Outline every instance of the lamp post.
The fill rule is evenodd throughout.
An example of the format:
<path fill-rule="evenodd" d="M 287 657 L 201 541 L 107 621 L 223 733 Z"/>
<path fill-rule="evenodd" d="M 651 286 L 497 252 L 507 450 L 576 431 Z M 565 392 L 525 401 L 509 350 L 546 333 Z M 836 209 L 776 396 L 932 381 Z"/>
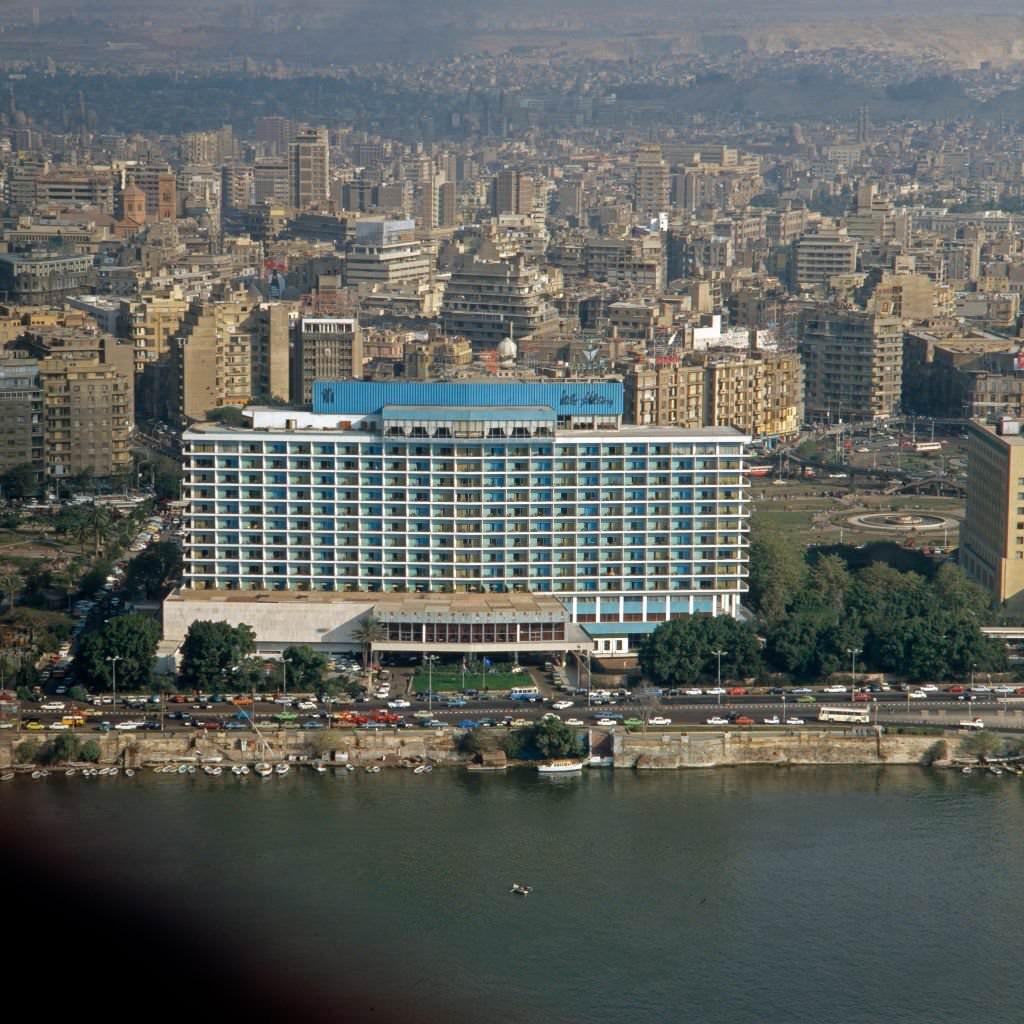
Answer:
<path fill-rule="evenodd" d="M 855 648 L 847 648 L 846 651 L 851 657 L 851 685 L 850 698 L 852 704 L 855 699 L 855 662 L 857 655 L 861 653 L 861 649 Z"/>
<path fill-rule="evenodd" d="M 116 698 L 116 663 L 120 660 L 122 660 L 122 656 L 116 655 L 105 657 L 106 661 L 111 663 L 112 667 L 112 679 L 113 701 L 113 708 L 116 713 L 117 696 Z"/>
<path fill-rule="evenodd" d="M 437 660 L 437 656 L 432 654 L 427 654 L 424 659 L 427 663 L 428 671 L 428 711 L 432 710 L 432 667 L 435 660 Z"/>
<path fill-rule="evenodd" d="M 717 649 L 711 652 L 717 659 L 717 701 L 720 707 L 722 694 L 721 659 L 727 652 L 721 649 Z"/>

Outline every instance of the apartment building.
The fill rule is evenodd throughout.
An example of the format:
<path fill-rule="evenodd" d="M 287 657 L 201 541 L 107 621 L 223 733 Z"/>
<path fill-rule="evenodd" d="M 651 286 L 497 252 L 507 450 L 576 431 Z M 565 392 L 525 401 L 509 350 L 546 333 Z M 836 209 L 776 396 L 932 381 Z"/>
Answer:
<path fill-rule="evenodd" d="M 902 377 L 903 337 L 901 321 L 895 317 L 865 312 L 822 307 L 803 313 L 800 325 L 800 351 L 805 363 L 806 383 L 805 399 L 808 418 L 819 418 L 832 422 L 856 420 L 876 421 L 896 415 L 900 408 Z"/>
<path fill-rule="evenodd" d="M 231 300 L 202 300 L 191 303 L 179 330 L 170 341 L 170 382 L 173 392 L 171 407 L 173 414 L 183 422 L 204 419 L 210 410 L 225 405 L 245 405 L 252 397 L 252 338 L 248 320 L 252 307 L 245 297 Z"/>
<path fill-rule="evenodd" d="M 0 359 L 0 474 L 18 466 L 29 465 L 41 471 L 44 463 L 43 440 L 43 395 L 39 374 L 39 363 L 33 359 L 6 356 Z"/>
<path fill-rule="evenodd" d="M 508 260 L 466 259 L 452 274 L 446 288 L 441 313 L 445 333 L 452 335 L 462 334 L 477 344 L 496 344 L 511 334 L 517 341 L 554 326 L 558 320 L 557 311 L 551 302 L 554 289 L 550 276 L 537 267 L 518 257 Z"/>
<path fill-rule="evenodd" d="M 804 420 L 804 382 L 803 367 L 799 354 L 792 352 L 725 353 L 714 352 L 697 361 L 668 363 L 655 367 L 644 367 L 629 372 L 625 379 L 625 417 L 628 422 L 646 425 L 675 425 L 689 428 L 731 426 L 756 438 L 786 437 L 798 432 Z"/>
<path fill-rule="evenodd" d="M 844 228 L 835 231 L 804 235 L 794 243 L 794 267 L 793 272 L 794 284 L 797 289 L 825 289 L 831 277 L 856 271 L 858 250 L 858 240 L 849 237 Z"/>
<path fill-rule="evenodd" d="M 294 403 L 307 405 L 313 401 L 314 381 L 322 379 L 361 379 L 363 375 L 363 354 L 362 333 L 357 319 L 338 317 L 301 317 L 293 327 L 291 399 Z"/>
<path fill-rule="evenodd" d="M 968 468 L 966 513 L 960 536 L 959 563 L 969 577 L 989 591 L 997 602 L 1015 607 L 1021 605 L 1024 594 L 1024 437 L 1019 420 L 1003 419 L 995 426 L 974 422 L 968 428 Z"/>
<path fill-rule="evenodd" d="M 329 162 L 330 147 L 326 127 L 300 129 L 289 144 L 288 153 L 289 195 L 290 205 L 299 210 L 327 202 L 330 193 Z"/>
<path fill-rule="evenodd" d="M 355 228 L 355 237 L 349 247 L 344 264 L 345 283 L 350 286 L 389 290 L 399 286 L 417 286 L 429 280 L 432 269 L 432 261 L 415 234 L 415 220 L 368 219 L 357 221 Z"/>
<path fill-rule="evenodd" d="M 44 464 L 47 476 L 60 478 L 88 473 L 103 478 L 126 474 L 133 468 L 131 439 L 134 428 L 133 407 L 133 376 L 119 366 L 86 360 L 71 360 L 54 356 L 40 361 L 39 368 L 43 397 Z"/>
<path fill-rule="evenodd" d="M 352 625 L 372 613 L 384 626 L 385 637 L 374 649 L 544 649 L 565 651 L 570 647 L 622 652 L 662 621 L 695 613 L 736 615 L 746 584 L 748 512 L 744 465 L 746 436 L 730 428 L 624 427 L 621 383 L 379 383 L 319 381 L 314 388 L 313 412 L 253 409 L 251 429 L 199 424 L 184 433 L 185 544 L 183 589 L 165 608 L 165 638 L 182 636 L 189 620 L 216 615 L 253 624 L 262 643 L 310 642 L 353 647 Z"/>

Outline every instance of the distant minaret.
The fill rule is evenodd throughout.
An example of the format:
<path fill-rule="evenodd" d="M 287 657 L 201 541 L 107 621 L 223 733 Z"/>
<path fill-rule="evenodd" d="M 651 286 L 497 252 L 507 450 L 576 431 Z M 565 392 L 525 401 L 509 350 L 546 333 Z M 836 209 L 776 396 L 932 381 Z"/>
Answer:
<path fill-rule="evenodd" d="M 866 144 L 869 142 L 870 130 L 869 111 L 867 105 L 859 107 L 857 130 L 857 142 L 861 144 Z"/>

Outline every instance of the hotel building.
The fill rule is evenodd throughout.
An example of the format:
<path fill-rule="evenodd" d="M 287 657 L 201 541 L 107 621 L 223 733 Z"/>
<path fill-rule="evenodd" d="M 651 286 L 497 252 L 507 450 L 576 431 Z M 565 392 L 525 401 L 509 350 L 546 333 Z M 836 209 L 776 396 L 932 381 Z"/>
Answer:
<path fill-rule="evenodd" d="M 165 639 L 180 638 L 196 617 L 251 623 L 264 649 L 295 642 L 347 648 L 355 620 L 372 613 L 385 630 L 377 649 L 432 650 L 592 650 L 621 653 L 663 621 L 695 613 L 735 615 L 746 586 L 748 515 L 744 452 L 749 438 L 731 428 L 634 427 L 622 425 L 622 383 L 443 383 L 318 381 L 313 388 L 313 412 L 253 408 L 251 429 L 201 423 L 185 432 L 183 442 L 186 512 L 183 586 L 165 604 Z"/>

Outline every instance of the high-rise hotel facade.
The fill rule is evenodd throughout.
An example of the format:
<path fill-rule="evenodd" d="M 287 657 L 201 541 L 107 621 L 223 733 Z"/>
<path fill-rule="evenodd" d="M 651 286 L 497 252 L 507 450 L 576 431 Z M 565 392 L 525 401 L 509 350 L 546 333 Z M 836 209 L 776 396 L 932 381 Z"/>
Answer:
<path fill-rule="evenodd" d="M 304 637 L 280 640 L 345 647 L 350 630 L 339 625 L 371 613 L 383 626 L 384 649 L 514 648 L 524 634 L 510 625 L 537 617 L 560 626 L 540 632 L 519 649 L 568 647 L 622 653 L 662 621 L 695 613 L 735 615 L 745 589 L 749 526 L 744 454 L 749 438 L 730 428 L 624 427 L 622 383 L 442 383 L 323 381 L 314 384 L 313 411 L 253 409 L 251 429 L 203 423 L 184 433 L 185 548 L 183 585 L 165 608 L 165 635 L 182 632 L 188 618 L 225 617 L 243 621 L 249 604 L 258 634 L 287 629 L 271 608 L 306 609 L 293 620 Z"/>

